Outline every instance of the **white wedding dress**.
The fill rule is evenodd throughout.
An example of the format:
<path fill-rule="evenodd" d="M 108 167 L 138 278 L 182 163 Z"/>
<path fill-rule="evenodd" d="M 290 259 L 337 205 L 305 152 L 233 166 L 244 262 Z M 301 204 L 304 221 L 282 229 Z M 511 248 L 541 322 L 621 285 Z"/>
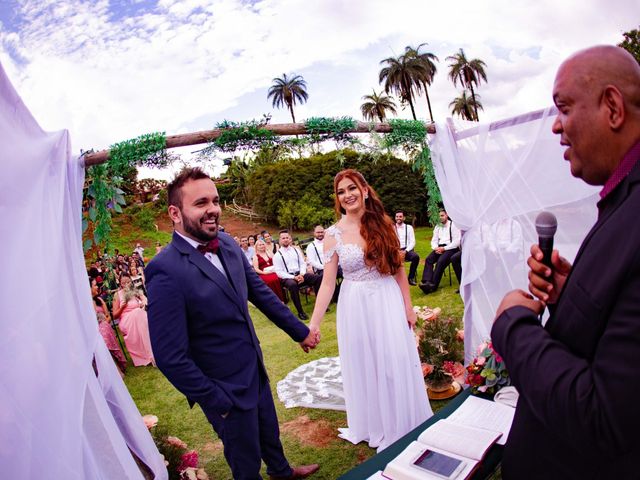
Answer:
<path fill-rule="evenodd" d="M 324 254 L 326 262 L 336 253 L 344 275 L 337 307 L 337 334 L 347 416 L 348 428 L 340 429 L 340 437 L 354 443 L 367 441 L 370 447 L 382 450 L 419 425 L 433 414 L 428 401 L 414 335 L 408 327 L 403 299 L 399 286 L 393 276 L 380 274 L 377 269 L 365 265 L 363 249 L 357 244 L 343 244 L 340 229 L 335 225 L 326 230 L 326 234 L 335 238 L 337 246 Z"/>

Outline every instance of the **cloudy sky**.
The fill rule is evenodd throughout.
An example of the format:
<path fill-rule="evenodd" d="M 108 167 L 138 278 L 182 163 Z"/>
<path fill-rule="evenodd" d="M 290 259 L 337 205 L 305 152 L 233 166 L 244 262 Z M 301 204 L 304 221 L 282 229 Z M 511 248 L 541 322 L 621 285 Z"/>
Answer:
<path fill-rule="evenodd" d="M 447 57 L 463 48 L 468 58 L 481 58 L 487 65 L 488 82 L 477 89 L 484 107 L 481 121 L 492 121 L 549 106 L 554 73 L 562 59 L 574 51 L 595 44 L 621 42 L 623 32 L 640 26 L 640 6 L 634 0 L 540 0 L 536 1 L 502 0 L 445 1 L 414 0 L 0 0 L 0 62 L 31 111 L 46 130 L 70 129 L 74 150 L 106 148 L 112 143 L 157 130 L 172 134 L 212 128 L 222 119 L 241 121 L 273 114 L 272 124 L 291 121 L 286 110 L 274 110 L 265 95 L 273 77 L 294 73 L 302 75 L 308 83 L 309 102 L 296 108 L 298 120 L 314 116 L 351 116 L 360 120 L 361 97 L 380 87 L 377 80 L 382 58 L 400 55 L 406 45 L 428 44 L 426 49 L 439 57 L 438 71 L 430 91 L 436 122 L 450 116 L 448 104 L 459 93 L 447 78 Z M 426 120 L 428 113 L 424 97 L 417 100 L 417 116 Z M 399 113 L 399 117 L 410 118 L 409 108 Z"/>

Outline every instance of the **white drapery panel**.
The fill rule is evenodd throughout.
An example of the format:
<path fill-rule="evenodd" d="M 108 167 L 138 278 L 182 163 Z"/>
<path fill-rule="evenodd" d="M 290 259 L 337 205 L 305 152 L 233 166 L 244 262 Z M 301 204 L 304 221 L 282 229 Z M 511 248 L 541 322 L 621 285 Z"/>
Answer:
<path fill-rule="evenodd" d="M 572 261 L 582 240 L 596 219 L 597 189 L 571 176 L 569 165 L 563 158 L 564 147 L 559 145 L 559 137 L 550 131 L 557 111 L 554 107 L 489 124 L 449 121 L 437 125 L 436 133 L 429 138 L 436 177 L 449 216 L 464 233 L 462 243 L 462 294 L 465 305 L 464 321 L 465 333 L 465 363 L 472 359 L 479 344 L 490 337 L 490 331 L 496 310 L 505 293 L 515 288 L 528 289 L 526 260 L 532 243 L 536 243 L 535 218 L 542 209 L 554 213 L 558 220 L 558 230 L 555 237 L 555 246 L 563 256 Z"/>
<path fill-rule="evenodd" d="M 98 331 L 90 293 L 81 242 L 81 209 L 84 169 L 80 160 L 72 158 L 68 131 L 49 133 L 41 129 L 11 85 L 0 63 L 0 247 L 0 473 L 1 478 L 104 479 L 136 479 L 142 477 L 129 449 L 146 463 L 160 480 L 168 478 L 166 468 L 130 396 Z M 99 376 L 91 365 L 94 358 Z"/>

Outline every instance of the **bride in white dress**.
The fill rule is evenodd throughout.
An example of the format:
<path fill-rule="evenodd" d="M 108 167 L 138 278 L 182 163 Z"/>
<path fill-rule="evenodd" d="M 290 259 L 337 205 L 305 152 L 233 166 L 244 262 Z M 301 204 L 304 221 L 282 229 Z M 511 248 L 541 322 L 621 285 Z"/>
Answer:
<path fill-rule="evenodd" d="M 337 209 L 343 214 L 341 219 L 325 232 L 324 247 L 325 267 L 321 286 L 309 326 L 319 336 L 320 323 L 335 290 L 337 268 L 340 263 L 344 276 L 337 307 L 337 333 L 347 415 L 348 428 L 340 429 L 339 436 L 353 443 L 367 441 L 370 446 L 381 451 L 430 417 L 432 413 L 426 393 L 413 331 L 416 319 L 411 302 L 408 282 L 400 252 L 400 246 L 391 220 L 385 213 L 379 198 L 360 173 L 354 170 L 343 170 L 336 175 L 334 182 Z"/>

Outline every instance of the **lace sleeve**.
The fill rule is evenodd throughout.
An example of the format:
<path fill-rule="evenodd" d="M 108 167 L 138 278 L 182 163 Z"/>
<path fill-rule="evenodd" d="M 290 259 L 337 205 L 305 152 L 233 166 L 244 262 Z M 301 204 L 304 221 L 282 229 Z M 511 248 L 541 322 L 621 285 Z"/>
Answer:
<path fill-rule="evenodd" d="M 329 262 L 337 251 L 338 244 L 340 243 L 340 233 L 338 229 L 334 225 L 325 230 L 325 235 L 331 238 L 331 244 L 330 248 L 327 248 L 327 243 L 325 240 L 325 249 L 323 252 L 323 263 L 325 264 Z"/>

